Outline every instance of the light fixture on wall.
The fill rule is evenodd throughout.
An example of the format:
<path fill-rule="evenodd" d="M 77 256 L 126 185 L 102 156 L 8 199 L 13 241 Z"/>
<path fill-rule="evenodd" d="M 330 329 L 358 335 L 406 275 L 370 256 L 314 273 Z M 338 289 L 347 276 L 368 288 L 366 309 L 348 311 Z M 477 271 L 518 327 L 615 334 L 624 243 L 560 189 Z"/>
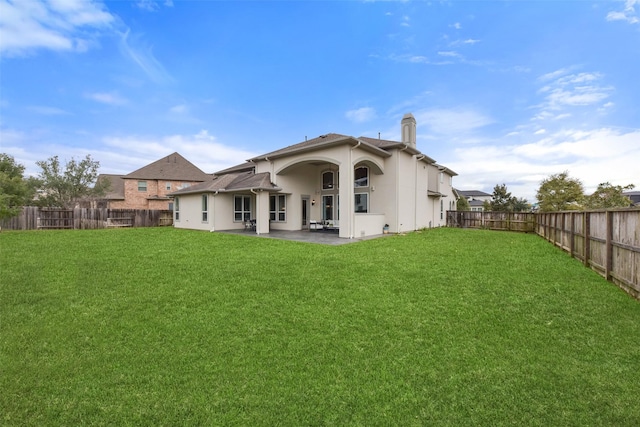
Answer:
<path fill-rule="evenodd" d="M 311 205 L 314 206 L 316 202 L 314 198 L 313 200 L 312 198 Z"/>

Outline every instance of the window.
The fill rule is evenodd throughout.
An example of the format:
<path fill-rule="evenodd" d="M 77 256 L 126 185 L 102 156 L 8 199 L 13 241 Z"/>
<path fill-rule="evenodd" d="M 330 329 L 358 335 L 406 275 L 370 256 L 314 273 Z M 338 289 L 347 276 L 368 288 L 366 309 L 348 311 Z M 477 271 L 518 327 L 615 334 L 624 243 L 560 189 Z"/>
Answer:
<path fill-rule="evenodd" d="M 202 221 L 207 223 L 208 219 L 208 196 L 209 195 L 206 194 L 202 195 Z"/>
<path fill-rule="evenodd" d="M 336 188 L 334 177 L 334 175 L 335 175 L 333 171 L 327 171 L 322 174 L 322 186 L 323 190 L 330 190 Z"/>
<path fill-rule="evenodd" d="M 251 196 L 236 195 L 234 198 L 234 221 L 249 221 L 251 218 Z"/>
<path fill-rule="evenodd" d="M 170 191 L 171 189 L 171 184 L 172 183 L 168 182 L 166 183 L 166 187 L 165 187 L 167 191 Z"/>
<path fill-rule="evenodd" d="M 357 193 L 353 196 L 355 197 L 354 202 L 354 209 L 356 213 L 367 213 L 368 211 L 368 193 Z"/>
<path fill-rule="evenodd" d="M 334 202 L 333 204 L 334 196 L 332 195 L 326 195 L 324 196 L 323 197 L 323 220 L 333 220 L 334 218 L 333 211 L 334 213 Z"/>
<path fill-rule="evenodd" d="M 281 194 L 279 195 L 270 195 L 270 220 L 273 221 L 282 222 L 286 221 L 286 196 Z"/>
<path fill-rule="evenodd" d="M 444 203 L 442 199 L 440 201 L 440 218 L 441 220 L 445 217 L 443 215 L 444 207 Z"/>
<path fill-rule="evenodd" d="M 180 203 L 179 205 L 180 199 L 179 197 L 176 197 L 174 203 L 174 209 L 175 217 L 175 221 L 179 221 L 180 217 L 179 209 Z"/>
<path fill-rule="evenodd" d="M 368 187 L 369 185 L 368 181 L 369 177 L 369 169 L 366 167 L 362 166 L 356 168 L 355 171 L 354 187 L 358 188 L 361 187 Z"/>
<path fill-rule="evenodd" d="M 444 173 L 442 172 L 440 172 L 440 183 L 444 183 Z"/>
<path fill-rule="evenodd" d="M 147 190 L 147 181 L 138 181 L 138 191 L 142 192 L 146 192 Z"/>

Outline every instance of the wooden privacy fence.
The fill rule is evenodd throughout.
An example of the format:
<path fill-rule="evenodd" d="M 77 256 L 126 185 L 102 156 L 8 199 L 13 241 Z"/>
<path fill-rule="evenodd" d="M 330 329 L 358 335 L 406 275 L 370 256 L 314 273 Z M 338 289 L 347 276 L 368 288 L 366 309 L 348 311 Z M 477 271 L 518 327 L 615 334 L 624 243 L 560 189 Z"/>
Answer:
<path fill-rule="evenodd" d="M 169 210 L 114 209 L 98 208 L 86 208 L 64 209 L 52 208 L 24 207 L 19 215 L 13 218 L 0 221 L 1 229 L 21 230 L 44 229 L 91 229 L 115 227 L 144 227 L 167 226 L 173 225 L 173 212 Z"/>
<path fill-rule="evenodd" d="M 521 212 L 461 211 L 447 211 L 447 226 L 453 227 L 470 228 L 481 228 L 495 230 L 515 231 L 526 232 L 535 232 L 535 214 L 528 212 Z"/>
<path fill-rule="evenodd" d="M 636 298 L 640 300 L 640 209 L 622 209 L 620 210 L 594 211 L 573 211 L 541 213 L 536 214 L 536 233 L 583 262 L 585 266 L 592 268 L 608 280 L 613 282 Z"/>

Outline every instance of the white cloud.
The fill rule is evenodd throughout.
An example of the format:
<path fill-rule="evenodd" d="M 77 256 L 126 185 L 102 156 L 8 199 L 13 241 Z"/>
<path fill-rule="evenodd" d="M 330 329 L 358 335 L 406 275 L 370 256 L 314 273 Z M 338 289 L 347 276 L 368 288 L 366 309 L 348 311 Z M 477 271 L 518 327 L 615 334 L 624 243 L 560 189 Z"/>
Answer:
<path fill-rule="evenodd" d="M 571 176 L 582 180 L 586 193 L 593 192 L 599 183 L 608 181 L 615 185 L 640 184 L 640 177 L 637 166 L 637 160 L 640 156 L 640 130 L 623 131 L 607 128 L 599 128 L 591 130 L 566 130 L 544 135 L 533 135 L 525 136 L 520 133 L 518 137 L 525 138 L 525 143 L 518 145 L 498 145 L 488 140 L 472 146 L 462 145 L 454 151 L 454 157 L 450 159 L 439 159 L 446 165 L 460 174 L 455 183 L 456 187 L 462 189 L 478 189 L 490 192 L 496 184 L 506 183 L 509 189 L 516 197 L 524 197 L 533 202 L 541 180 L 552 174 L 567 170 Z"/>
<path fill-rule="evenodd" d="M 170 112 L 176 114 L 185 114 L 189 112 L 189 109 L 187 105 L 185 104 L 180 104 L 170 108 Z"/>
<path fill-rule="evenodd" d="M 243 150 L 232 145 L 218 142 L 216 137 L 212 135 L 206 130 L 202 130 L 194 135 L 185 135 L 177 134 L 158 137 L 148 136 L 141 136 L 107 137 L 103 138 L 105 152 L 112 152 L 125 153 L 131 160 L 124 170 L 114 173 L 127 173 L 176 151 L 207 173 L 212 173 L 244 162 L 248 159 L 254 157 L 260 153 Z"/>
<path fill-rule="evenodd" d="M 543 87 L 539 89 L 538 93 L 544 95 L 544 103 L 540 106 L 543 110 L 536 117 L 536 119 L 551 118 L 552 114 L 544 110 L 562 110 L 569 107 L 588 106 L 597 104 L 608 98 L 613 90 L 613 87 L 600 84 L 604 77 L 601 73 L 594 72 L 590 73 L 575 73 L 571 74 L 571 68 L 565 68 L 546 74 L 538 78 L 538 81 L 546 83 Z"/>
<path fill-rule="evenodd" d="M 458 22 L 455 23 L 450 25 L 450 27 L 457 29 L 455 30 L 460 30 L 462 27 L 462 25 Z"/>
<path fill-rule="evenodd" d="M 119 106 L 127 104 L 128 100 L 115 93 L 98 92 L 94 93 L 85 93 L 85 97 L 92 100 L 105 104 L 113 106 Z"/>
<path fill-rule="evenodd" d="M 491 118 L 481 113 L 471 109 L 457 108 L 453 109 L 433 109 L 416 111 L 414 115 L 419 126 L 428 128 L 431 133 L 450 136 L 464 134 L 488 125 L 495 121 Z"/>
<path fill-rule="evenodd" d="M 107 11 L 103 4 L 89 0 L 52 0 L 45 3 L 32 1 L 16 1 L 0 0 L 0 53 L 11 56 L 27 54 L 37 49 L 47 49 L 59 51 L 74 51 L 81 52 L 87 50 L 96 35 L 95 30 L 104 30 L 110 28 L 115 20 L 114 16 Z"/>
<path fill-rule="evenodd" d="M 462 56 L 458 53 L 454 51 L 440 51 L 436 53 L 439 54 L 437 55 L 448 57 L 454 57 L 458 58 Z"/>
<path fill-rule="evenodd" d="M 374 108 L 368 107 L 363 107 L 361 108 L 347 111 L 345 114 L 346 118 L 353 122 L 357 123 L 361 123 L 366 122 L 372 120 L 376 117 L 376 112 Z"/>
<path fill-rule="evenodd" d="M 30 106 L 26 109 L 37 114 L 52 116 L 61 115 L 70 115 L 71 113 L 65 110 L 58 108 L 54 107 L 42 106 Z"/>
<path fill-rule="evenodd" d="M 640 0 L 626 0 L 624 9 L 621 11 L 612 11 L 608 13 L 607 18 L 606 16 L 607 21 L 619 21 L 617 20 L 625 21 L 630 24 L 636 24 L 640 23 L 640 20 L 637 15 L 635 8 L 637 4 L 640 8 Z"/>

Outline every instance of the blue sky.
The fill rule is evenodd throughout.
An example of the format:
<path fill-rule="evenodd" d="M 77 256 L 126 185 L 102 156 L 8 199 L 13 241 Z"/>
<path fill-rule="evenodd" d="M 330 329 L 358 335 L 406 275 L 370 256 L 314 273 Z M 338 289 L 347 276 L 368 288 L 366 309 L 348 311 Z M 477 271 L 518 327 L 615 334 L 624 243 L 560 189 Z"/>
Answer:
<path fill-rule="evenodd" d="M 177 150 L 208 174 L 242 162 L 251 157 L 330 132 L 399 140 L 401 115 L 412 111 L 418 123 L 418 149 L 459 174 L 453 181 L 456 188 L 492 192 L 494 185 L 505 183 L 513 194 L 533 201 L 541 179 L 566 170 L 591 192 L 601 182 L 640 187 L 640 0 L 614 1 L 256 1 L 164 1 L 0 0 L 0 151 L 10 154 L 32 174 L 39 172 L 35 162 L 57 154 L 63 161 L 90 155 L 101 163 L 100 172 L 126 174 Z"/>

